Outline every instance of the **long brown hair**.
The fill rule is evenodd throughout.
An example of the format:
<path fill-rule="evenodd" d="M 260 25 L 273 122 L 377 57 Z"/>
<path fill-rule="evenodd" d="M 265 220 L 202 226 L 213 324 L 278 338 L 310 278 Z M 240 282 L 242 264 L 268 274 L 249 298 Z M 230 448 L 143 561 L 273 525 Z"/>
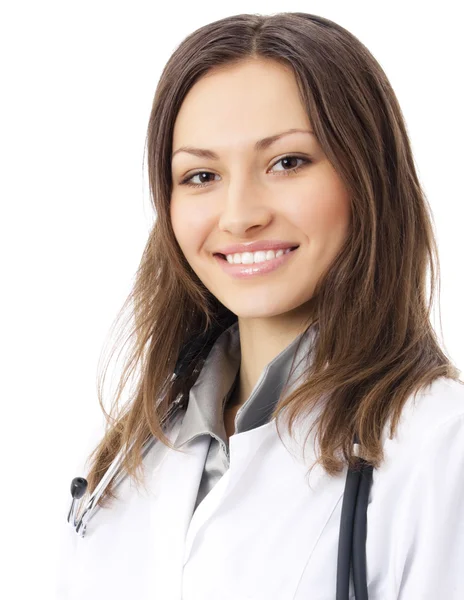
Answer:
<path fill-rule="evenodd" d="M 88 459 L 93 461 L 87 479 L 91 493 L 120 449 L 127 451 L 122 467 L 139 484 L 143 445 L 152 436 L 173 450 L 165 434 L 172 408 L 180 397 L 188 401 L 189 390 L 202 367 L 202 359 L 192 356 L 183 375 L 171 380 L 179 356 L 188 341 L 208 333 L 212 341 L 238 318 L 207 290 L 191 269 L 175 238 L 170 220 L 172 134 L 177 113 L 189 89 L 210 70 L 252 59 L 270 59 L 293 69 L 300 95 L 320 146 L 351 193 L 351 230 L 345 244 L 318 284 L 311 302 L 320 327 L 313 361 L 300 386 L 285 398 L 282 394 L 271 418 L 277 418 L 285 408 L 289 417 L 288 430 L 292 435 L 294 419 L 310 412 L 321 397 L 331 396 L 317 420 L 318 461 L 330 476 L 340 472 L 345 462 L 353 464 L 353 436 L 357 432 L 364 458 L 377 468 L 383 460 L 381 433 L 391 418 L 390 436 L 394 435 L 403 405 L 410 395 L 442 376 L 459 381 L 459 373 L 442 350 L 429 320 L 439 269 L 438 254 L 429 205 L 417 175 L 404 119 L 393 89 L 379 63 L 355 36 L 331 20 L 310 14 L 290 12 L 271 15 L 237 14 L 203 26 L 184 39 L 167 62 L 155 93 L 147 134 L 149 184 L 156 218 L 141 259 L 132 290 L 117 317 L 116 322 L 128 311 L 130 349 L 109 414 L 103 406 L 102 391 L 108 362 L 98 382 L 98 398 L 107 422 L 105 435 Z M 136 380 L 125 407 L 118 404 L 131 376 Z M 98 503 L 103 507 L 116 495 L 111 484 Z M 426 302 L 427 268 L 431 273 L 430 296 Z"/>

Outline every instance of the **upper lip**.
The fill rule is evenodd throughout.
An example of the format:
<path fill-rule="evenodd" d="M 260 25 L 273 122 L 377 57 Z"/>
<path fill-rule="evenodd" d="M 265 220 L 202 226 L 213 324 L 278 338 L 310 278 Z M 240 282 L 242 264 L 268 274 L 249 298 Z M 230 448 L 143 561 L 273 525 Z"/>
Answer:
<path fill-rule="evenodd" d="M 274 240 L 261 240 L 257 241 L 231 245 L 215 250 L 214 255 L 219 253 L 225 255 L 230 254 L 248 252 L 254 252 L 262 250 L 274 250 L 298 247 L 298 243 L 290 241 Z"/>

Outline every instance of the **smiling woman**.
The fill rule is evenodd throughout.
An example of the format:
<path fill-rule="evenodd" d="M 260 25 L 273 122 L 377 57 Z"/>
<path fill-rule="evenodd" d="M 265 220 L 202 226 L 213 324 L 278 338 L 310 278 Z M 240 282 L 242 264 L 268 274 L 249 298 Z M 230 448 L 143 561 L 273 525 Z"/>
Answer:
<path fill-rule="evenodd" d="M 430 321 L 438 264 L 437 249 L 427 200 L 421 188 L 400 106 L 382 67 L 355 36 L 327 18 L 301 13 L 236 15 L 208 24 L 188 36 L 169 59 L 158 85 L 148 127 L 148 171 L 156 219 L 141 260 L 133 290 L 125 305 L 133 316 L 132 345 L 103 438 L 92 454 L 87 491 L 99 509 L 89 523 L 89 539 L 71 541 L 66 598 L 194 600 L 232 599 L 275 600 L 332 599 L 413 600 L 464 599 L 464 395 L 458 371 L 439 344 Z M 124 410 L 118 410 L 118 401 L 133 373 L 136 385 Z"/>

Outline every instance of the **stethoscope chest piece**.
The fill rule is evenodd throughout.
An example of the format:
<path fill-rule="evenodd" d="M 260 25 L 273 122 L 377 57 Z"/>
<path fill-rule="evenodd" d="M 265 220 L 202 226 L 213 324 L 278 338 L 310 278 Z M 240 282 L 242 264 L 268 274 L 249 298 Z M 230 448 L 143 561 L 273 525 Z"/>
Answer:
<path fill-rule="evenodd" d="M 72 501 L 70 509 L 67 520 L 75 528 L 77 524 L 77 512 L 80 502 L 79 502 L 84 495 L 88 487 L 88 483 L 86 479 L 81 477 L 75 477 L 72 481 L 71 485 L 71 489 Z"/>

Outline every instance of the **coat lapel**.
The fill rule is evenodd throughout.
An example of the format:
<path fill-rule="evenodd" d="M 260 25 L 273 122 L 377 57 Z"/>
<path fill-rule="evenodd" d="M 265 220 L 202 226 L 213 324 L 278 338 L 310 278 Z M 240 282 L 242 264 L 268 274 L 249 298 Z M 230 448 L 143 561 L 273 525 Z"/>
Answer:
<path fill-rule="evenodd" d="M 303 461 L 301 440 L 289 437 L 283 425 L 279 428 L 284 445 L 279 438 L 274 420 L 260 427 L 230 437 L 230 467 L 193 513 L 210 441 L 209 436 L 200 436 L 182 447 L 182 452 L 169 450 L 159 469 L 153 476 L 150 533 L 153 543 L 153 597 L 161 597 L 165 600 L 180 600 L 182 596 L 182 585 L 194 585 L 191 576 L 206 577 L 214 588 L 214 577 L 220 577 L 230 560 L 230 548 L 238 548 L 245 556 L 236 556 L 236 560 L 250 560 L 250 549 L 246 544 L 246 539 L 254 536 L 253 556 L 263 555 L 262 569 L 266 572 L 260 573 L 258 564 L 255 579 L 260 580 L 260 586 L 269 585 L 270 594 L 276 592 L 271 573 L 279 579 L 283 562 L 288 573 L 282 593 L 296 593 L 297 585 L 325 528 L 343 495 L 345 474 L 332 478 L 326 477 L 322 468 L 318 464 L 313 470 L 309 479 L 306 475 L 314 457 L 310 434 Z M 280 543 L 285 547 L 285 556 L 279 551 Z M 208 540 L 201 533 L 207 526 Z M 173 437 L 177 438 L 179 427 Z"/>
<path fill-rule="evenodd" d="M 151 506 L 150 513 L 150 534 L 153 541 L 153 598 L 163 598 L 163 600 L 181 600 L 181 594 L 183 559 L 186 535 L 189 527 L 209 446 L 210 440 L 208 436 L 200 436 L 178 451 L 169 449 L 161 466 L 152 476 Z M 176 433 L 170 440 L 175 440 L 179 432 L 179 426 Z"/>

